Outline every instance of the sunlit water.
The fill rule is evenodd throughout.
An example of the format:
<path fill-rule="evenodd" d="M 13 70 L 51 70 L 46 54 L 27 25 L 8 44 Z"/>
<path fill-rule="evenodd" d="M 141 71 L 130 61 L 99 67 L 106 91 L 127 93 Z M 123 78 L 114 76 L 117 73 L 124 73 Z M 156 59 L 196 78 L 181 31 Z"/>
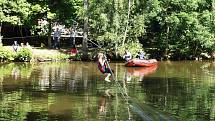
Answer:
<path fill-rule="evenodd" d="M 183 61 L 180 62 L 159 62 L 158 67 L 146 68 L 132 68 L 124 67 L 123 63 L 110 63 L 111 67 L 114 71 L 115 80 L 110 83 L 104 81 L 105 76 L 98 71 L 96 63 L 92 62 L 76 62 L 54 63 L 36 63 L 32 64 L 26 63 L 18 63 L 0 64 L 0 120 L 3 121 L 83 121 L 114 121 L 112 120 L 121 121 L 131 120 L 134 121 L 215 121 L 215 62 L 205 62 Z"/>

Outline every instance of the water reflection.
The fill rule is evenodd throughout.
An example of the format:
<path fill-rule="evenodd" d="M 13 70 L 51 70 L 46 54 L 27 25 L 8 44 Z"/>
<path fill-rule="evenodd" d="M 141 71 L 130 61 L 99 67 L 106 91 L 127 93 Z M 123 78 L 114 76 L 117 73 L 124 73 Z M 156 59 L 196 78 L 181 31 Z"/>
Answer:
<path fill-rule="evenodd" d="M 177 119 L 173 117 L 173 116 L 165 114 L 165 113 L 155 109 L 154 107 L 142 102 L 143 101 L 138 101 L 138 98 L 131 97 L 134 96 L 130 93 L 129 88 L 131 86 L 129 82 L 128 84 L 128 77 L 125 77 L 125 78 L 121 83 L 117 82 L 116 81 L 117 91 L 120 95 L 121 93 L 122 99 L 123 99 L 125 108 L 127 108 L 127 120 L 133 120 L 150 121 L 173 121 Z M 142 78 L 152 73 L 158 68 L 156 67 L 152 67 L 148 68 L 135 68 L 131 71 L 130 69 L 130 72 L 134 72 L 129 74 L 133 74 L 132 76 L 139 76 Z M 128 67 L 127 70 L 126 72 L 128 72 Z M 136 72 L 135 75 L 134 74 L 135 71 Z M 142 80 L 143 79 L 139 80 L 142 81 Z M 143 77 L 141 77 L 142 75 Z M 130 94 L 132 95 L 129 95 Z"/>
<path fill-rule="evenodd" d="M 110 106 L 112 103 L 114 96 L 113 91 L 110 89 L 109 89 L 105 90 L 105 92 L 99 97 L 98 106 L 99 114 L 99 118 L 103 119 L 102 118 L 102 116 L 106 116 L 107 108 L 110 107 Z"/>
<path fill-rule="evenodd" d="M 7 121 L 24 120 L 30 121 L 37 120 L 61 120 L 66 121 L 77 120 L 79 121 L 88 119 L 89 120 L 151 120 L 155 121 L 176 120 L 199 120 L 210 121 L 215 120 L 215 66 L 214 62 L 204 62 L 186 61 L 184 62 L 160 62 L 157 68 L 152 69 L 132 68 L 125 68 L 122 63 L 111 63 L 111 67 L 115 70 L 116 79 L 118 83 L 114 82 L 108 83 L 104 81 L 103 75 L 99 72 L 95 63 L 72 62 L 73 63 L 36 63 L 32 64 L 26 63 L 18 63 L 0 64 L 0 120 L 9 120 Z"/>
<path fill-rule="evenodd" d="M 166 63 L 161 65 L 162 71 L 157 71 L 159 76 L 155 77 L 145 78 L 142 83 L 142 87 L 146 90 L 145 92 L 149 103 L 155 105 L 161 109 L 159 110 L 172 110 L 172 113 L 180 117 L 180 120 L 188 120 L 186 119 L 193 120 L 214 120 L 214 105 L 215 97 L 213 92 L 215 87 L 214 83 L 214 76 L 211 75 L 212 74 L 214 75 L 214 68 L 211 63 L 207 62 L 187 62 L 182 64 L 180 63 Z"/>
<path fill-rule="evenodd" d="M 126 67 L 124 77 L 124 81 L 125 79 L 126 83 L 130 83 L 131 79 L 137 77 L 135 78 L 139 78 L 139 81 L 142 81 L 144 77 L 149 75 L 155 73 L 158 67 L 157 66 L 156 64 L 155 66 L 147 67 Z"/>

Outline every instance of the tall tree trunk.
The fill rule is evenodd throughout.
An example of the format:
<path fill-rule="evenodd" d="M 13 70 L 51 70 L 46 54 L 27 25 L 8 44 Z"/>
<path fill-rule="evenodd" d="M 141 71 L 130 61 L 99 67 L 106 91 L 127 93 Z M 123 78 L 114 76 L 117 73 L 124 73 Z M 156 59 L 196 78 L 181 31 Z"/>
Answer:
<path fill-rule="evenodd" d="M 23 34 L 23 28 L 20 24 L 19 29 L 19 30 L 21 37 L 21 43 L 25 44 L 24 43 Z"/>
<path fill-rule="evenodd" d="M 215 15 L 215 0 L 212 0 L 212 3 L 211 4 L 212 4 L 212 14 L 210 18 L 212 24 L 211 25 L 212 25 L 212 28 L 215 28 L 215 20 L 214 20 L 214 15 Z M 211 52 L 211 56 L 212 58 L 215 59 L 215 51 L 213 51 Z M 215 112 L 215 109 L 214 112 Z M 214 30 L 214 29 L 213 29 Z"/>
<path fill-rule="evenodd" d="M 3 36 L 1 36 L 1 34 L 2 22 L 0 24 L 0 47 L 2 44 L 2 40 Z"/>
<path fill-rule="evenodd" d="M 214 15 L 215 9 L 215 0 L 212 0 L 212 11 Z"/>
<path fill-rule="evenodd" d="M 84 59 L 84 60 L 88 59 L 88 49 L 87 45 L 88 37 L 88 11 L 89 1 L 88 0 L 84 0 L 84 7 L 85 11 L 84 22 L 83 37 L 82 45 L 83 55 L 82 59 Z"/>
<path fill-rule="evenodd" d="M 114 17 L 114 20 L 112 21 L 116 22 L 120 21 L 118 20 L 119 16 L 118 18 L 118 12 L 117 12 L 119 8 L 119 1 L 118 0 L 114 0 L 114 7 L 115 11 L 113 19 Z M 115 53 L 117 59 L 118 57 L 118 46 L 119 38 L 115 40 Z M 116 35 L 118 35 L 118 29 L 120 28 L 116 27 L 115 30 Z M 118 22 L 117 24 L 119 24 Z"/>
<path fill-rule="evenodd" d="M 130 17 L 130 12 L 131 4 L 131 0 L 128 1 L 128 6 L 127 19 L 126 28 L 124 34 L 122 45 L 122 47 L 125 43 L 126 38 L 127 34 L 129 21 Z"/>
<path fill-rule="evenodd" d="M 52 31 L 51 20 L 49 20 L 48 25 L 48 47 L 51 48 L 51 38 L 52 40 L 51 35 Z"/>
<path fill-rule="evenodd" d="M 169 39 L 168 41 L 169 37 L 168 34 L 169 36 L 169 26 L 167 26 L 166 35 L 165 45 L 166 44 L 164 55 L 165 59 L 169 59 L 168 55 L 169 51 Z"/>
<path fill-rule="evenodd" d="M 212 0 L 212 10 L 211 23 L 215 24 L 214 23 L 214 19 L 215 11 L 215 0 Z"/>

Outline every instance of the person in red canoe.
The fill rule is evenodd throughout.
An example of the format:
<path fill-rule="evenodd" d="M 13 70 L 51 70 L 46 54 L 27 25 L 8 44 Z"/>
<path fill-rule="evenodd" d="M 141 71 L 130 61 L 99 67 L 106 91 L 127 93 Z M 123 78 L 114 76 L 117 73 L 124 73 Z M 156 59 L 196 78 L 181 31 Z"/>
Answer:
<path fill-rule="evenodd" d="M 98 53 L 98 58 L 97 65 L 98 63 L 98 68 L 100 71 L 102 73 L 108 76 L 105 77 L 105 81 L 110 82 L 111 82 L 110 79 L 111 74 L 112 76 L 113 70 L 111 70 L 108 66 L 106 62 L 107 60 L 104 54 L 102 53 Z"/>
<path fill-rule="evenodd" d="M 145 60 L 145 54 L 141 49 L 138 53 L 137 58 L 141 60 Z"/>
<path fill-rule="evenodd" d="M 128 61 L 132 59 L 132 56 L 130 52 L 126 49 L 124 54 L 123 57 L 126 61 Z"/>

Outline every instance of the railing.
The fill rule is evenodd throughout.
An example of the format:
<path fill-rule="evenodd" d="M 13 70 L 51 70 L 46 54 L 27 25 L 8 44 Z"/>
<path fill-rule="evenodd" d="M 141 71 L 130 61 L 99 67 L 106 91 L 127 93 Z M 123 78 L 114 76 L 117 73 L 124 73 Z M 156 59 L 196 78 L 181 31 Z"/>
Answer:
<path fill-rule="evenodd" d="M 71 37 L 70 33 L 68 33 L 62 32 L 61 35 L 62 38 L 67 38 Z M 83 38 L 83 32 L 76 32 L 76 35 L 73 37 L 78 38 Z M 51 36 L 53 36 L 54 32 L 52 32 Z"/>

